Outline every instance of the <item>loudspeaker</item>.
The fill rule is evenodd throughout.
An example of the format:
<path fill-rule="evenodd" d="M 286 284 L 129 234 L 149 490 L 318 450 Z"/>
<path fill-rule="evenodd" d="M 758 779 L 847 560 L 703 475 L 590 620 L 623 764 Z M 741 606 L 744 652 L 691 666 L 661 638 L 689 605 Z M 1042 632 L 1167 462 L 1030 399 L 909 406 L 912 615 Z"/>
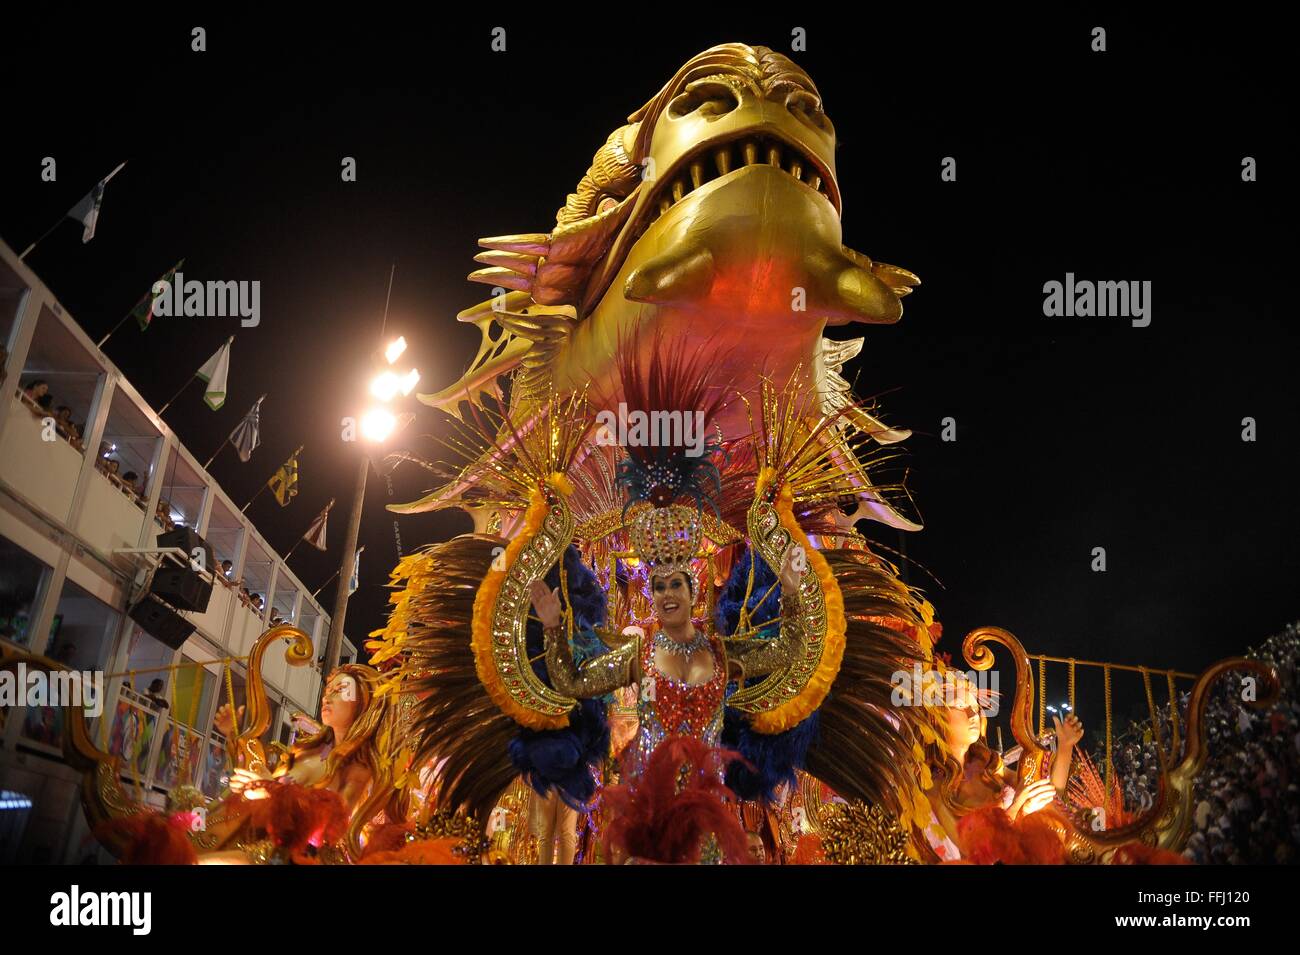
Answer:
<path fill-rule="evenodd" d="M 156 535 L 157 546 L 161 548 L 166 547 L 179 547 L 185 551 L 187 565 L 192 557 L 196 548 L 202 548 L 204 556 L 204 569 L 214 573 L 219 572 L 211 546 L 192 529 L 188 527 L 182 526 L 172 531 Z"/>
<path fill-rule="evenodd" d="M 212 583 L 188 567 L 182 568 L 164 565 L 155 570 L 149 593 L 156 595 L 177 608 L 199 612 L 206 611 L 212 592 Z"/>
<path fill-rule="evenodd" d="M 129 616 L 148 633 L 170 648 L 179 649 L 188 637 L 195 629 L 194 625 L 157 599 L 147 596 L 130 609 Z"/>

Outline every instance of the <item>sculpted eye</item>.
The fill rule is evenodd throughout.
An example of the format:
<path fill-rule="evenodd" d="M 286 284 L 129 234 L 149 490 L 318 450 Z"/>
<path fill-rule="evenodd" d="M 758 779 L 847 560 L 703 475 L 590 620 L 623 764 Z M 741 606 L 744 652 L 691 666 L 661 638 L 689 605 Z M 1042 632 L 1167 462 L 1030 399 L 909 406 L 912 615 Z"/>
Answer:
<path fill-rule="evenodd" d="M 705 79 L 696 81 L 688 85 L 687 89 L 672 100 L 668 108 L 668 113 L 671 118 L 678 119 L 697 111 L 706 116 L 714 116 L 723 115 L 735 109 L 739 104 L 739 99 L 734 89 L 728 84 L 722 81 Z"/>
<path fill-rule="evenodd" d="M 791 93 L 786 100 L 786 108 L 802 121 L 824 132 L 833 134 L 833 127 L 823 110 L 822 103 L 819 97 L 807 90 L 798 90 Z"/>

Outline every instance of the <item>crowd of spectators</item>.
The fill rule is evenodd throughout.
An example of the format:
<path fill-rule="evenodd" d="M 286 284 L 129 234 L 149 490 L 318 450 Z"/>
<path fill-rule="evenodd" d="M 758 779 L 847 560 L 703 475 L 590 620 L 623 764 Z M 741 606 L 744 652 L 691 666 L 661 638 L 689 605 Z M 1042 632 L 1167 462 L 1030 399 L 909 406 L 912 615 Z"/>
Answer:
<path fill-rule="evenodd" d="M 259 593 L 250 591 L 243 580 L 237 581 L 234 578 L 233 562 L 228 559 L 222 559 L 220 563 L 221 573 L 217 575 L 217 579 L 227 586 L 237 591 L 240 601 L 249 609 L 260 616 L 264 613 L 266 604 L 264 596 Z M 285 622 L 279 612 L 273 609 L 270 624 L 275 625 Z"/>
<path fill-rule="evenodd" d="M 1194 785 L 1194 828 L 1184 854 L 1194 862 L 1205 864 L 1294 864 L 1300 861 L 1300 703 L 1297 699 L 1295 679 L 1300 655 L 1300 624 L 1292 624 L 1245 655 L 1273 664 L 1281 678 L 1281 695 L 1275 706 L 1257 711 L 1242 704 L 1250 685 L 1225 675 L 1214 688 L 1206 709 L 1207 760 Z M 1125 805 L 1139 810 L 1150 805 L 1157 791 L 1161 765 L 1149 719 L 1131 725 L 1117 737 L 1113 762 L 1123 786 Z M 1173 729 L 1167 704 L 1156 711 L 1166 752 Z M 1185 691 L 1178 698 L 1181 738 L 1184 748 L 1188 697 Z"/>
<path fill-rule="evenodd" d="M 50 391 L 48 383 L 41 379 L 33 379 L 18 390 L 19 398 L 35 416 L 42 418 L 52 418 L 57 432 L 67 442 L 79 450 L 84 450 L 82 442 L 82 427 L 72 421 L 72 410 L 66 405 L 54 405 L 55 399 Z"/>

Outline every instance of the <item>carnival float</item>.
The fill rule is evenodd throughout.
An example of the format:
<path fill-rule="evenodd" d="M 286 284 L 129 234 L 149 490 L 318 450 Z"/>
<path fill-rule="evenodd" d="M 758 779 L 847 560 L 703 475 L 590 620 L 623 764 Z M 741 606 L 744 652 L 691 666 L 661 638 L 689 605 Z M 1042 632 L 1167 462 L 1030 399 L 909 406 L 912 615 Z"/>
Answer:
<path fill-rule="evenodd" d="M 425 468 L 436 486 L 397 513 L 463 509 L 474 531 L 409 553 L 392 572 L 392 615 L 369 643 L 370 661 L 329 674 L 319 730 L 279 755 L 262 750 L 268 715 L 259 677 L 263 655 L 288 640 L 291 665 L 310 663 L 310 640 L 290 626 L 267 630 L 250 656 L 247 710 L 225 709 L 232 792 L 222 801 L 147 810 L 123 788 L 118 766 L 73 714 L 65 746 L 84 776 L 83 802 L 102 839 L 125 861 L 520 864 L 1049 862 L 1083 864 L 1172 861 L 1191 833 L 1192 783 L 1206 756 L 1205 707 L 1212 686 L 1230 671 L 1259 680 L 1258 707 L 1277 696 L 1277 674 L 1258 660 L 1226 659 L 1199 675 L 1030 654 L 1013 634 L 991 625 L 968 633 L 960 647 L 972 674 L 992 668 L 999 653 L 1017 674 L 1010 709 L 1017 761 L 986 740 L 986 690 L 935 651 L 936 609 L 857 528 L 864 519 L 904 531 L 920 530 L 904 486 L 880 476 L 909 434 L 856 395 L 842 374 L 864 340 L 828 338 L 827 326 L 896 323 L 919 278 L 844 245 L 834 131 L 812 79 L 782 53 L 728 43 L 693 57 L 599 149 L 549 231 L 482 238 L 471 280 L 492 286 L 492 297 L 456 317 L 478 328 L 482 344 L 462 379 L 420 400 L 438 412 L 439 452 L 403 452 L 403 466 Z M 1191 686 L 1190 706 L 1165 743 L 1158 794 L 1145 809 L 1095 814 L 1115 793 L 1108 751 L 1097 766 L 1073 751 L 1083 731 L 1075 717 L 1048 725 L 1044 710 L 1048 665 L 1066 670 L 1072 704 L 1077 673 L 1110 677 L 1128 669 L 1175 700 L 1177 679 Z M 174 820 L 199 808 L 207 823 L 197 831 Z"/>

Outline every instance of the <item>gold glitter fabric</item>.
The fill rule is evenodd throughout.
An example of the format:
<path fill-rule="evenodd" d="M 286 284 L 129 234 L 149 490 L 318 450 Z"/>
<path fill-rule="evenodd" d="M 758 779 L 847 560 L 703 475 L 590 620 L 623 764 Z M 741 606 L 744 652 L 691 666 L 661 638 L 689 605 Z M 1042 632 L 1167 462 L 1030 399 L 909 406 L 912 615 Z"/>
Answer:
<path fill-rule="evenodd" d="M 779 635 L 773 639 L 734 639 L 726 641 L 729 656 L 743 668 L 744 679 L 769 674 L 788 665 L 800 646 L 801 626 L 796 599 L 791 595 L 783 595 L 781 599 L 781 622 Z"/>
<path fill-rule="evenodd" d="M 547 628 L 545 632 L 546 660 L 548 674 L 554 686 L 560 693 L 580 699 L 600 696 L 629 685 L 635 682 L 634 664 L 639 644 L 637 640 L 630 640 L 618 648 L 590 659 L 580 666 L 575 665 L 570 641 L 562 628 Z"/>

